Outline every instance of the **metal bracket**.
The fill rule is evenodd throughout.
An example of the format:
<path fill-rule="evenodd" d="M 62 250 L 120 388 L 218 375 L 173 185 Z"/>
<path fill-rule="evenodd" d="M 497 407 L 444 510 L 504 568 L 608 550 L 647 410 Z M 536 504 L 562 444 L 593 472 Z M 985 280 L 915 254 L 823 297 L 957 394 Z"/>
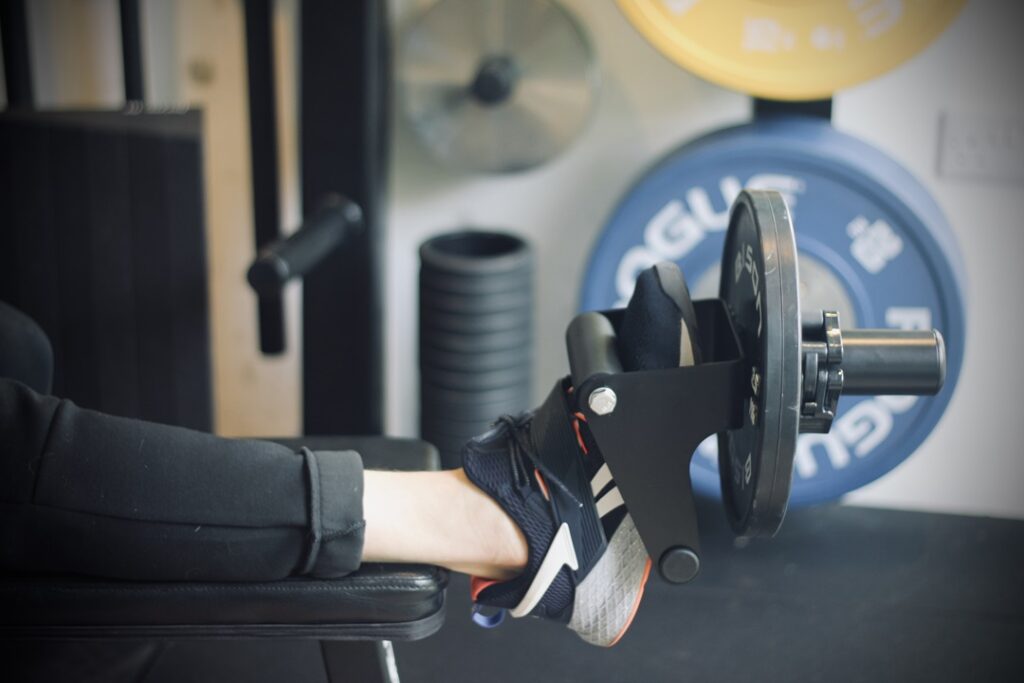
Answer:
<path fill-rule="evenodd" d="M 604 340 L 579 338 L 578 326 L 570 325 L 568 342 L 574 382 L 579 396 L 589 396 L 602 386 L 613 391 L 616 398 L 613 410 L 597 412 L 592 405 L 581 405 L 590 429 L 614 477 L 647 550 L 656 563 L 662 578 L 672 583 L 684 583 L 695 577 L 699 569 L 699 534 L 689 470 L 691 460 L 699 444 L 710 435 L 739 427 L 742 423 L 742 401 L 748 376 L 732 321 L 723 302 L 717 298 L 695 302 L 701 347 L 714 354 L 700 365 L 652 371 L 625 372 L 607 371 L 618 363 L 602 363 L 592 359 L 615 352 Z M 622 319 L 623 310 L 601 312 L 617 331 Z M 589 342 L 590 354 L 582 350 Z"/>

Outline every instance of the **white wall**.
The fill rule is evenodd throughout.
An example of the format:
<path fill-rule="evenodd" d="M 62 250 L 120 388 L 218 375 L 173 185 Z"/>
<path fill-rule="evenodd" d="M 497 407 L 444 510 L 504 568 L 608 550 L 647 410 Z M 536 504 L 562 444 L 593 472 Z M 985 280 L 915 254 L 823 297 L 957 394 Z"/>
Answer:
<path fill-rule="evenodd" d="M 915 456 L 881 480 L 849 497 L 857 503 L 1024 517 L 1024 422 L 1016 414 L 1015 394 L 1024 377 L 1014 348 L 1024 331 L 1015 294 L 1024 282 L 1024 271 L 1017 263 L 1024 251 L 1024 188 L 1019 181 L 974 181 L 945 179 L 937 174 L 938 120 L 944 111 L 1022 120 L 1024 45 L 1017 37 L 1024 16 L 1018 5 L 994 0 L 972 0 L 951 28 L 923 53 L 886 76 L 835 96 L 835 126 L 872 142 L 909 168 L 937 198 L 959 237 L 968 271 L 969 339 L 959 385 L 943 421 Z M 589 31 L 602 67 L 603 94 L 591 126 L 568 152 L 537 170 L 510 177 L 467 176 L 444 171 L 425 154 L 399 117 L 395 116 L 387 252 L 387 420 L 391 434 L 414 435 L 417 419 L 416 318 L 417 245 L 430 234 L 466 224 L 506 227 L 529 236 L 538 251 L 536 399 L 566 370 L 562 331 L 574 311 L 588 250 L 615 203 L 651 162 L 689 138 L 749 118 L 749 98 L 702 81 L 672 64 L 641 39 L 610 0 L 563 0 Z M 230 436 L 296 432 L 299 424 L 296 287 L 291 291 L 289 355 L 276 359 L 261 358 L 256 348 L 255 305 L 242 277 L 252 249 L 242 20 L 239 0 L 147 0 L 143 4 L 147 94 L 151 104 L 203 106 L 217 430 Z M 114 0 L 35 0 L 30 3 L 39 100 L 51 106 L 117 106 L 122 85 Z M 283 215 L 286 225 L 296 225 L 295 0 L 278 0 L 275 21 L 284 189 Z M 394 21 L 399 27 L 430 0 L 391 0 Z"/>
<path fill-rule="evenodd" d="M 1014 397 L 1024 375 L 1012 349 L 1024 330 L 1013 295 L 1024 283 L 1024 270 L 1017 264 L 1024 252 L 1024 192 L 1019 182 L 979 182 L 939 178 L 937 171 L 938 122 L 943 111 L 1022 119 L 1024 44 L 1018 39 L 1021 11 L 998 0 L 973 0 L 948 31 L 926 51 L 882 78 L 839 94 L 834 99 L 834 125 L 880 147 L 914 173 L 938 200 L 959 237 L 968 271 L 969 341 L 958 388 L 942 422 L 914 456 L 882 479 L 848 497 L 862 504 L 1024 517 L 1024 432 Z M 564 0 L 590 33 L 601 64 L 604 91 L 593 124 L 568 152 L 537 170 L 511 177 L 460 176 L 439 168 L 419 146 L 402 121 L 396 122 L 388 251 L 388 423 L 393 433 L 416 434 L 415 349 L 416 245 L 432 233 L 467 224 L 503 226 L 528 235 L 539 253 L 536 400 L 567 367 L 563 343 L 564 326 L 575 311 L 580 282 L 589 250 L 613 206 L 648 165 L 679 144 L 701 134 L 749 118 L 749 98 L 703 82 L 669 62 L 641 38 L 610 1 Z M 400 25 L 426 3 L 397 2 L 395 18 Z"/>
<path fill-rule="evenodd" d="M 859 503 L 1024 517 L 1024 425 L 1016 396 L 1024 373 L 1015 351 L 1024 330 L 1017 294 L 1024 284 L 1020 260 L 1024 252 L 1024 188 L 1020 177 L 991 181 L 955 180 L 938 175 L 939 115 L 953 113 L 1015 121 L 1019 131 L 1024 123 L 1024 83 L 1020 70 L 1024 60 L 1024 45 L 1018 35 L 1024 13 L 1020 4 L 989 0 L 972 0 L 954 24 L 931 48 L 893 73 L 836 97 L 836 125 L 877 145 L 914 173 L 936 198 L 956 232 L 967 267 L 968 341 L 958 388 L 941 423 L 915 455 L 887 476 L 849 497 Z M 1017 153 L 1024 157 L 1024 141 L 1015 141 Z"/>

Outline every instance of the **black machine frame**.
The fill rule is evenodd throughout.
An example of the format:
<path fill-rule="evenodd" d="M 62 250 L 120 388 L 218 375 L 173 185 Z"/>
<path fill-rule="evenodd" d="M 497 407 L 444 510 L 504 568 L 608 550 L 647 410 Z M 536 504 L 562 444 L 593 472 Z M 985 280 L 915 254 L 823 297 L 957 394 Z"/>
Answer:
<path fill-rule="evenodd" d="M 255 243 L 260 251 L 248 278 L 259 294 L 261 349 L 273 355 L 286 347 L 280 290 L 291 278 L 303 276 L 303 434 L 381 434 L 383 430 L 383 355 L 381 261 L 384 192 L 389 144 L 390 48 L 384 1 L 340 2 L 305 0 L 300 4 L 300 132 L 303 226 L 286 239 L 280 239 L 277 193 L 276 115 L 274 110 L 273 53 L 269 0 L 250 0 L 246 6 L 251 128 L 253 148 L 253 188 Z M 260 277 L 260 272 L 276 274 L 273 278 Z"/>

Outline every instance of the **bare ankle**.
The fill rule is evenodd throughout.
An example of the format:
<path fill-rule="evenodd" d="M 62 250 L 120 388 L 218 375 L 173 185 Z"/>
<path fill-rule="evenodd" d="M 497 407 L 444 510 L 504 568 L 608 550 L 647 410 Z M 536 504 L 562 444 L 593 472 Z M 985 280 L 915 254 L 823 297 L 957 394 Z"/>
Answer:
<path fill-rule="evenodd" d="M 363 560 L 378 562 L 424 562 L 487 578 L 506 579 L 521 572 L 527 561 L 526 539 L 515 523 L 492 498 L 469 480 L 462 469 L 438 472 L 394 472 L 366 471 L 364 481 L 364 513 L 366 528 Z"/>
<path fill-rule="evenodd" d="M 454 570 L 487 578 L 506 579 L 516 576 L 525 568 L 528 557 L 528 548 L 526 539 L 519 527 L 496 501 L 470 481 L 461 468 L 451 472 L 466 489 L 467 506 L 465 510 L 468 522 L 475 529 L 480 551 L 480 562 L 467 563 L 450 567 Z"/>

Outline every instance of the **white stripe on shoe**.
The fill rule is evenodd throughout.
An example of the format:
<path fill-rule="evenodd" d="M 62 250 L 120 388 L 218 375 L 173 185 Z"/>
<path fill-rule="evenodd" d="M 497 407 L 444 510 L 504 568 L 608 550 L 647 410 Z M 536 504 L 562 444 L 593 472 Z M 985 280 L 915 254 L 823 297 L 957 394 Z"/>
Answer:
<path fill-rule="evenodd" d="M 591 480 L 591 485 L 592 495 L 596 498 L 601 490 L 610 482 L 612 481 L 612 476 L 607 463 L 604 463 Z"/>
<path fill-rule="evenodd" d="M 624 504 L 623 498 L 618 488 L 614 487 L 598 500 L 596 504 L 598 517 L 602 518 L 611 512 Z"/>
<path fill-rule="evenodd" d="M 535 608 L 559 573 L 564 565 L 575 571 L 579 569 L 579 564 L 568 525 L 564 522 L 557 531 L 541 564 L 529 588 L 520 603 L 508 613 L 515 618 L 526 616 Z"/>
<path fill-rule="evenodd" d="M 617 487 L 612 487 L 603 495 L 598 498 L 598 494 L 610 483 L 612 483 L 612 476 L 607 463 L 604 463 L 595 475 L 591 481 L 591 485 L 592 495 L 596 498 L 597 513 L 599 518 L 603 518 L 605 515 L 623 505 L 624 501 Z"/>

